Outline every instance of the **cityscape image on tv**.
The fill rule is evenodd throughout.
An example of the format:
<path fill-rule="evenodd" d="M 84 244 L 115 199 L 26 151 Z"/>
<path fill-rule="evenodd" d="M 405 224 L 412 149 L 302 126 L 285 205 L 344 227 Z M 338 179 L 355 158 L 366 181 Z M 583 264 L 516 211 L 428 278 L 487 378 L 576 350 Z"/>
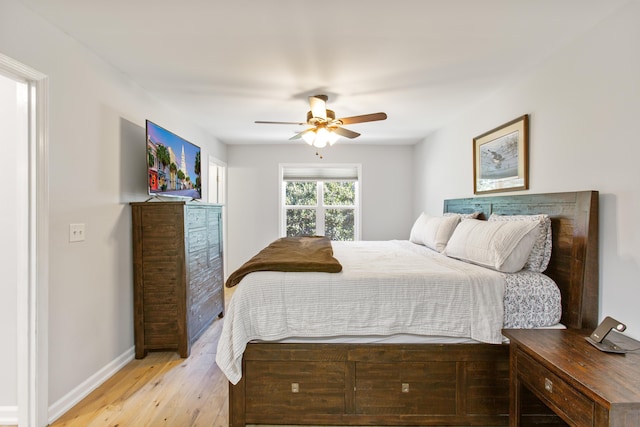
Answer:
<path fill-rule="evenodd" d="M 147 120 L 146 129 L 147 143 L 148 185 L 150 194 L 155 195 L 188 197 L 195 199 L 201 199 L 200 156 L 200 148 L 171 132 Z"/>

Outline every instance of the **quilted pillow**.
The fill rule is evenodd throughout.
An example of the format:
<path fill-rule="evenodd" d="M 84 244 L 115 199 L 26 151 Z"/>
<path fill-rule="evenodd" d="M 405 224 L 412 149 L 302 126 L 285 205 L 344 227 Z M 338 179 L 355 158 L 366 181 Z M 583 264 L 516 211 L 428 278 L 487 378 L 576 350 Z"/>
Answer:
<path fill-rule="evenodd" d="M 443 217 L 431 216 L 425 213 L 422 213 L 412 227 L 409 240 L 414 243 L 423 245 L 439 252 L 443 251 L 454 230 L 460 221 L 460 216 L 453 216 Z"/>
<path fill-rule="evenodd" d="M 552 239 L 551 220 L 548 215 L 544 214 L 530 215 L 504 215 L 492 214 L 488 221 L 531 221 L 538 224 L 539 234 L 528 259 L 523 268 L 530 271 L 541 273 L 545 271 L 551 258 L 552 244 Z"/>
<path fill-rule="evenodd" d="M 457 226 L 446 247 L 445 255 L 507 273 L 513 273 L 521 270 L 527 260 L 539 233 L 537 223 L 529 221 L 495 221 L 491 222 L 472 219 L 468 219 L 462 222 Z"/>

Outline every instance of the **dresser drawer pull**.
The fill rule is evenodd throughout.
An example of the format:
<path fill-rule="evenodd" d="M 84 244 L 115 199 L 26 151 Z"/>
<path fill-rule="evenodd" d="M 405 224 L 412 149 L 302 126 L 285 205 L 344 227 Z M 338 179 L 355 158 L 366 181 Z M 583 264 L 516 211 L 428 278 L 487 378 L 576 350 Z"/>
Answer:
<path fill-rule="evenodd" d="M 291 389 L 292 393 L 298 393 L 299 391 L 299 383 L 292 383 L 291 385 Z"/>
<path fill-rule="evenodd" d="M 402 393 L 409 393 L 409 383 L 402 383 L 401 388 Z"/>
<path fill-rule="evenodd" d="M 545 378 L 545 385 L 544 383 L 545 390 L 551 393 L 553 392 L 553 384 L 551 380 L 547 378 Z"/>

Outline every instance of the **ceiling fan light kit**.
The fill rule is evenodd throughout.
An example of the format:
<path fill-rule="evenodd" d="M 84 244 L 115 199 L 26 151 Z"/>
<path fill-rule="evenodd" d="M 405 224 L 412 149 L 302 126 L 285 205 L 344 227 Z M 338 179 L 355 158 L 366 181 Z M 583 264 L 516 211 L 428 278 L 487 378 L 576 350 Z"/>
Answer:
<path fill-rule="evenodd" d="M 357 138 L 361 134 L 341 127 L 345 124 L 351 124 L 383 120 L 387 118 L 386 113 L 382 112 L 342 118 L 337 119 L 334 111 L 326 108 L 326 103 L 329 98 L 325 95 L 315 95 L 309 97 L 310 109 L 307 113 L 307 119 L 306 124 L 312 127 L 296 134 L 289 140 L 294 140 L 302 138 L 308 144 L 318 148 L 323 148 L 329 145 L 333 145 L 341 136 L 350 139 Z M 285 122 L 257 121 L 254 123 L 265 124 L 290 124 L 303 125 L 306 123 L 294 122 Z"/>
<path fill-rule="evenodd" d="M 327 144 L 332 145 L 339 139 L 340 135 L 331 130 L 328 130 L 326 126 L 321 126 L 316 129 L 311 129 L 303 132 L 302 137 L 308 144 L 313 146 L 317 148 L 324 148 Z"/>

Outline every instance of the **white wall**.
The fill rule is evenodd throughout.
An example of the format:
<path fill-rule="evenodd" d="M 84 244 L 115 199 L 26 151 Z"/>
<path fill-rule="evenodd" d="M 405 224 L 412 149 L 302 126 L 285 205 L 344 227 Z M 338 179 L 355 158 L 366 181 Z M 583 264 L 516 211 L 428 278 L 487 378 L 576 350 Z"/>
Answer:
<path fill-rule="evenodd" d="M 78 43 L 40 18 L 16 0 L 0 0 L 0 52 L 49 76 L 50 96 L 50 164 L 49 187 L 50 204 L 49 257 L 49 404 L 53 405 L 66 397 L 71 391 L 104 367 L 132 349 L 133 342 L 131 230 L 129 201 L 146 200 L 145 140 L 144 120 L 148 118 L 202 147 L 202 159 L 212 156 L 226 161 L 226 147 L 178 112 L 160 104 Z M 68 243 L 69 223 L 86 223 L 86 242 Z M 205 171 L 202 181 L 205 188 L 208 181 Z"/>
<path fill-rule="evenodd" d="M 562 50 L 510 87 L 479 105 L 473 106 L 455 121 L 417 146 L 415 160 L 417 183 L 415 194 L 416 211 L 441 209 L 443 199 L 473 196 L 472 165 L 472 138 L 525 113 L 530 114 L 530 193 L 587 190 L 599 190 L 600 197 L 600 318 L 609 315 L 627 324 L 627 334 L 640 339 L 640 312 L 637 305 L 640 300 L 640 224 L 637 219 L 640 208 L 640 175 L 638 165 L 640 157 L 640 142 L 636 128 L 640 111 L 640 2 L 630 2 L 628 6 Z"/>
<path fill-rule="evenodd" d="M 358 163 L 362 165 L 361 193 L 362 203 L 362 240 L 407 239 L 414 220 L 412 203 L 413 185 L 413 174 L 411 166 L 413 146 L 368 146 L 350 145 L 344 141 L 322 151 L 325 159 L 320 160 L 312 149 L 304 144 L 273 145 L 269 146 L 245 145 L 228 146 L 228 207 L 227 216 L 229 238 L 227 255 L 229 274 L 268 244 L 279 237 L 279 163 L 309 163 L 313 164 Z"/>

